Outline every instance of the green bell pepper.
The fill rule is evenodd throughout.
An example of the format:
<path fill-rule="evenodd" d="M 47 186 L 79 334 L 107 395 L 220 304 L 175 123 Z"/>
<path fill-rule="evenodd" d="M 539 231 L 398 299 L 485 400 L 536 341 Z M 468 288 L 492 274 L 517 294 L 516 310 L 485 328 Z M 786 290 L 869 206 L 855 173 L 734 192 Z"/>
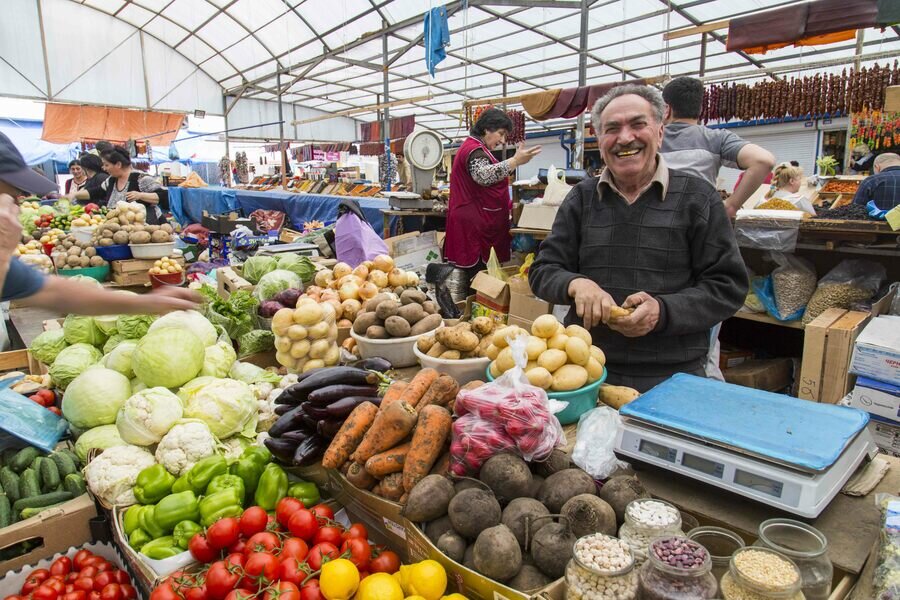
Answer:
<path fill-rule="evenodd" d="M 320 493 L 315 483 L 302 481 L 292 484 L 288 489 L 287 495 L 301 501 L 306 509 L 319 503 L 320 499 Z"/>
<path fill-rule="evenodd" d="M 184 474 L 177 478 L 173 484 L 171 490 L 171 494 L 180 493 L 188 490 L 193 491 L 190 484 L 188 477 L 188 472 L 185 472 Z"/>
<path fill-rule="evenodd" d="M 148 533 L 142 529 L 135 529 L 128 538 L 130 546 L 139 552 L 144 545 L 152 541 L 152 537 Z"/>
<path fill-rule="evenodd" d="M 252 458 L 264 466 L 272 460 L 272 456 L 268 449 L 262 446 L 250 446 L 243 451 L 241 458 Z"/>
<path fill-rule="evenodd" d="M 243 511 L 243 497 L 237 488 L 231 487 L 227 487 L 212 494 L 203 497 L 199 503 L 200 521 L 204 527 L 208 527 L 218 520 L 228 517 L 236 517 L 241 515 Z"/>
<path fill-rule="evenodd" d="M 166 535 L 167 530 L 160 526 L 155 516 L 155 506 L 151 505 L 143 506 L 139 518 L 140 527 L 154 539 Z"/>
<path fill-rule="evenodd" d="M 128 508 L 124 513 L 122 517 L 122 523 L 124 532 L 126 536 L 130 536 L 132 532 L 140 528 L 140 516 L 143 510 L 143 506 L 136 504 Z"/>
<path fill-rule="evenodd" d="M 199 504 L 196 495 L 191 491 L 187 491 L 176 494 L 172 494 L 166 497 L 157 504 L 154 508 L 154 519 L 158 526 L 167 533 L 172 532 L 175 526 L 180 522 L 185 520 L 198 521 L 200 516 L 199 509 Z"/>
<path fill-rule="evenodd" d="M 267 511 L 273 510 L 279 501 L 287 494 L 288 486 L 288 480 L 285 471 L 279 466 L 273 463 L 269 463 L 266 467 L 261 476 L 255 494 L 255 503 L 263 508 Z"/>
<path fill-rule="evenodd" d="M 218 455 L 213 455 L 200 460 L 191 467 L 187 474 L 187 479 L 191 489 L 195 494 L 200 495 L 204 493 L 209 483 L 213 477 L 228 473 L 228 467 L 226 459 L 222 456 Z"/>
<path fill-rule="evenodd" d="M 160 560 L 172 557 L 180 554 L 183 550 L 175 545 L 173 536 L 165 536 L 153 540 L 147 543 L 141 548 L 140 552 L 149 558 L 155 560 Z"/>
<path fill-rule="evenodd" d="M 242 501 L 246 498 L 245 493 L 245 485 L 243 480 L 237 475 L 225 474 L 227 475 L 218 475 L 211 480 L 206 491 L 207 495 L 215 494 L 213 493 L 230 487 L 239 490 Z"/>
<path fill-rule="evenodd" d="M 176 478 L 166 470 L 164 466 L 160 464 L 156 464 L 142 470 L 137 477 L 134 492 L 135 496 L 139 503 L 144 505 L 155 504 L 170 493 Z"/>
<path fill-rule="evenodd" d="M 177 546 L 184 550 L 186 550 L 191 539 L 195 534 L 203 532 L 203 528 L 196 522 L 188 520 L 185 520 L 180 522 L 175 526 L 173 534 L 174 541 Z"/>
<path fill-rule="evenodd" d="M 256 489 L 261 476 L 265 467 L 265 464 L 252 457 L 242 457 L 232 464 L 229 469 L 230 474 L 240 477 L 243 481 L 245 490 L 248 497 L 252 495 Z"/>

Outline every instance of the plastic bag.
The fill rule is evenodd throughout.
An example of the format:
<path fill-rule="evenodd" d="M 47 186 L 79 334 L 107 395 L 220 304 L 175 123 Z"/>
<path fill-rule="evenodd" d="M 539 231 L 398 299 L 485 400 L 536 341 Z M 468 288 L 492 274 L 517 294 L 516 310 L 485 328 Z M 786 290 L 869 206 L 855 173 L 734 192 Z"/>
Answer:
<path fill-rule="evenodd" d="M 783 226 L 767 226 L 754 222 L 737 220 L 735 224 L 735 236 L 738 246 L 748 248 L 786 252 L 794 252 L 799 234 L 799 221 L 796 221 L 796 225 L 790 224 Z"/>
<path fill-rule="evenodd" d="M 368 222 L 363 221 L 354 213 L 348 212 L 338 218 L 335 228 L 335 247 L 338 260 L 346 263 L 354 267 L 367 260 L 371 260 L 380 254 L 388 254 L 388 249 L 385 243 L 372 228 Z"/>
<path fill-rule="evenodd" d="M 4 415 L 0 428 L 0 448 L 23 446 L 22 442 L 48 452 L 52 451 L 68 427 L 67 421 L 44 408 L 35 402 L 7 388 L 18 382 L 22 377 L 11 377 L 0 382 L 0 414 Z"/>
<path fill-rule="evenodd" d="M 490 251 L 489 259 L 486 266 L 488 274 L 502 281 L 507 281 L 508 277 L 506 273 L 503 270 L 494 248 L 492 247 Z"/>
<path fill-rule="evenodd" d="M 874 573 L 874 600 L 892 600 L 900 597 L 900 497 L 887 494 L 877 494 L 875 500 L 882 514 L 877 562 Z"/>
<path fill-rule="evenodd" d="M 572 459 L 575 464 L 595 479 L 606 479 L 619 468 L 626 468 L 629 464 L 615 457 L 614 450 L 617 430 L 621 421 L 618 411 L 607 406 L 602 406 L 589 411 L 580 417 L 577 429 L 577 438 L 572 454 Z"/>
<path fill-rule="evenodd" d="M 744 304 L 741 310 L 745 312 L 756 313 L 763 313 L 767 312 L 765 306 L 760 299 L 754 289 L 757 284 L 757 281 L 761 282 L 768 278 L 764 277 L 751 277 L 750 281 L 751 285 L 745 298 Z"/>
<path fill-rule="evenodd" d="M 552 415 L 569 404 L 549 399 L 544 390 L 529 384 L 523 370 L 527 362 L 526 352 L 527 336 L 520 336 L 509 341 L 516 365 L 494 381 L 473 390 L 463 390 L 458 394 L 454 407 L 455 416 L 461 417 L 454 424 L 454 434 L 451 446 L 451 472 L 457 475 L 476 474 L 487 459 L 501 451 L 511 450 L 529 462 L 545 460 L 555 448 L 566 441 L 560 422 Z"/>
<path fill-rule="evenodd" d="M 843 261 L 830 271 L 819 281 L 818 286 L 808 304 L 802 320 L 803 324 L 809 323 L 829 308 L 849 309 L 854 303 L 870 300 L 886 277 L 886 272 L 883 265 L 870 261 L 858 259 L 849 259 Z"/>
<path fill-rule="evenodd" d="M 783 321 L 795 320 L 801 318 L 805 308 L 816 288 L 817 280 L 815 269 L 811 262 L 793 255 L 773 252 L 772 259 L 780 266 L 771 273 L 772 286 L 776 307 L 776 312 L 769 311 L 772 316 Z"/>
<path fill-rule="evenodd" d="M 572 186 L 566 183 L 566 175 L 564 170 L 558 169 L 551 165 L 548 170 L 547 178 L 548 183 L 543 196 L 542 204 L 548 206 L 560 206 L 572 187 Z"/>

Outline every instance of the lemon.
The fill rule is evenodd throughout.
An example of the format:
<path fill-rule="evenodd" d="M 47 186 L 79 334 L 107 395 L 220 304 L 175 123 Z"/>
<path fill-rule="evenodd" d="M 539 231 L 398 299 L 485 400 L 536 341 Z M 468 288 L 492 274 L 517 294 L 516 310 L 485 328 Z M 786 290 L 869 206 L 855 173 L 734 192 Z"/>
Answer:
<path fill-rule="evenodd" d="M 405 600 L 424 600 L 426 599 L 421 596 L 416 595 L 414 596 L 409 596 L 404 599 Z"/>
<path fill-rule="evenodd" d="M 441 600 L 468 600 L 466 597 L 461 594 L 457 593 L 455 593 L 445 596 L 442 597 Z"/>
<path fill-rule="evenodd" d="M 404 600 L 404 594 L 399 584 L 393 576 L 386 573 L 376 573 L 367 577 L 361 582 L 356 596 L 356 600 Z"/>
<path fill-rule="evenodd" d="M 354 564 L 346 559 L 337 559 L 323 564 L 319 581 L 322 594 L 327 600 L 349 600 L 353 596 L 360 584 L 359 572 Z"/>
<path fill-rule="evenodd" d="M 422 596 L 427 600 L 440 600 L 446 590 L 447 584 L 447 578 L 445 570 L 440 564 L 433 560 L 426 560 L 415 564 L 410 567 L 409 576 L 409 593 Z"/>
<path fill-rule="evenodd" d="M 409 587 L 409 578 L 412 567 L 408 565 L 401 565 L 399 570 L 392 575 L 401 586 L 402 590 L 407 594 L 411 594 Z"/>

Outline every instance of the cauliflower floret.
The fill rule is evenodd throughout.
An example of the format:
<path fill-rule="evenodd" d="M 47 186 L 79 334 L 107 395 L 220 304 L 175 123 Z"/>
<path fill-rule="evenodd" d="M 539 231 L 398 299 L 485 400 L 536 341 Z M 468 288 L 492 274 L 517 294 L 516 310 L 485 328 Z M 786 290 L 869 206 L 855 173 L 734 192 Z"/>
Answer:
<path fill-rule="evenodd" d="M 86 481 L 94 495 L 100 498 L 109 505 L 129 506 L 137 502 L 133 492 L 138 474 L 144 469 L 157 463 L 148 451 L 133 445 L 124 445 L 110 448 L 104 451 L 90 462 L 84 471 Z"/>
<path fill-rule="evenodd" d="M 260 447 L 265 447 L 264 441 L 271 438 L 269 432 L 260 432 L 256 438 L 256 445 Z"/>
<path fill-rule="evenodd" d="M 176 425 L 163 437 L 158 446 L 155 454 L 156 460 L 166 468 L 172 474 L 179 476 L 189 469 L 198 461 L 203 458 L 215 454 L 217 442 L 209 428 L 205 423 L 198 421 L 189 421 Z"/>
<path fill-rule="evenodd" d="M 180 399 L 168 389 L 160 387 L 146 389 L 136 393 L 130 397 L 119 411 L 116 422 L 119 433 L 123 440 L 129 443 L 144 446 L 158 443 L 169 430 L 184 415 Z"/>
<path fill-rule="evenodd" d="M 259 415 L 258 413 L 257 431 L 260 432 L 269 430 L 274 423 L 278 420 L 279 416 L 275 412 L 275 402 L 268 399 L 258 401 Z"/>
<path fill-rule="evenodd" d="M 278 388 L 284 389 L 298 382 L 298 374 L 286 374 L 281 380 L 278 385 Z"/>
<path fill-rule="evenodd" d="M 257 382 L 250 385 L 258 400 L 262 400 L 266 399 L 269 394 L 275 389 L 272 383 L 264 382 Z"/>
<path fill-rule="evenodd" d="M 222 441 L 220 449 L 221 452 L 229 464 L 240 458 L 245 448 L 251 444 L 251 441 L 246 438 L 236 436 Z"/>

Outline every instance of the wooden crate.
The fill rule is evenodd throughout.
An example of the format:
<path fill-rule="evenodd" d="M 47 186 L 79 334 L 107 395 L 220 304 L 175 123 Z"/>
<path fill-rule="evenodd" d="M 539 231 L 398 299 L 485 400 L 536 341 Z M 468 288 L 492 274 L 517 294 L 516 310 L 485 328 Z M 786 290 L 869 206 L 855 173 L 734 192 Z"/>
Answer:
<path fill-rule="evenodd" d="M 21 371 L 31 375 L 39 375 L 47 373 L 47 368 L 34 358 L 28 350 L 12 350 L 14 351 L 0 352 L 0 373 L 15 371 Z"/>
<path fill-rule="evenodd" d="M 154 265 L 157 259 L 129 259 L 127 260 L 119 260 L 111 262 L 111 269 L 113 273 L 119 273 L 148 272 Z M 185 263 L 183 256 L 174 257 L 174 261 L 183 266 Z"/>
<path fill-rule="evenodd" d="M 853 377 L 847 373 L 856 337 L 871 317 L 870 313 L 833 308 L 825 311 L 805 326 L 803 354 L 798 391 L 798 398 L 819 402 L 835 403 L 847 394 L 853 383 Z"/>
<path fill-rule="evenodd" d="M 220 267 L 216 269 L 216 276 L 218 293 L 223 299 L 227 299 L 231 294 L 239 290 L 253 291 L 254 287 L 250 282 L 241 277 L 241 268 L 236 266 L 234 267 Z"/>

